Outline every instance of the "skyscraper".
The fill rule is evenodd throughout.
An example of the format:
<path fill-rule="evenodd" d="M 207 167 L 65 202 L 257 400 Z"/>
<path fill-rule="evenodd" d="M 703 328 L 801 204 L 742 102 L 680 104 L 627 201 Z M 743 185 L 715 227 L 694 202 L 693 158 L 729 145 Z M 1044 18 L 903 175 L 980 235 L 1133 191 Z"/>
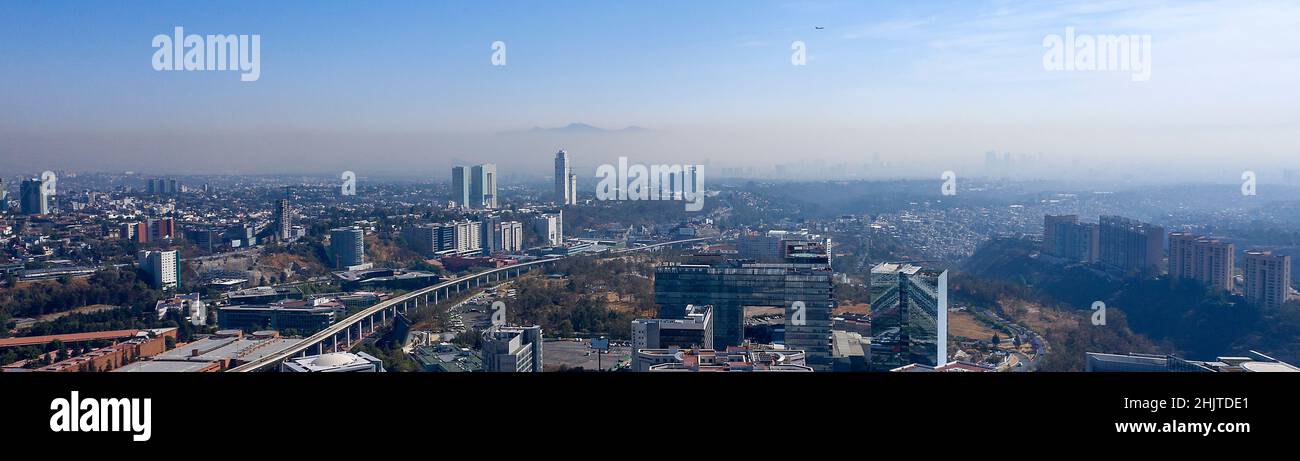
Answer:
<path fill-rule="evenodd" d="M 910 264 L 882 263 L 871 270 L 871 357 L 873 370 L 886 371 L 914 363 L 931 366 L 939 366 L 947 363 L 947 272 L 940 273 Z"/>
<path fill-rule="evenodd" d="M 29 215 L 44 215 L 50 213 L 49 195 L 42 186 L 42 180 L 33 178 L 31 179 L 26 179 L 20 184 L 21 213 Z"/>
<path fill-rule="evenodd" d="M 351 267 L 364 265 L 364 229 L 355 226 L 335 228 L 331 230 L 330 252 L 336 269 L 345 270 Z"/>
<path fill-rule="evenodd" d="M 577 204 L 577 174 L 570 174 L 568 177 L 568 185 L 569 183 L 568 192 L 568 202 L 572 205 Z"/>
<path fill-rule="evenodd" d="M 287 241 L 292 237 L 291 230 L 292 230 L 290 209 L 288 199 L 281 198 L 277 200 L 275 204 L 275 216 L 276 234 L 280 241 Z"/>
<path fill-rule="evenodd" d="M 576 204 L 576 191 L 574 190 L 576 182 L 576 175 L 573 175 L 571 169 L 567 152 L 562 149 L 555 154 L 554 165 L 554 182 L 556 202 L 560 206 Z"/>
<path fill-rule="evenodd" d="M 497 170 L 495 164 L 483 164 L 472 167 L 470 187 L 470 199 L 472 208 L 493 209 L 497 208 Z"/>
<path fill-rule="evenodd" d="M 1163 239 L 1165 235 L 1163 227 L 1120 216 L 1101 216 L 1099 226 L 1099 258 L 1101 262 L 1120 269 L 1129 274 L 1147 276 L 1160 274 L 1163 251 Z"/>
<path fill-rule="evenodd" d="M 1263 308 L 1274 309 L 1281 307 L 1288 299 L 1291 280 L 1291 256 L 1274 255 L 1271 251 L 1251 250 L 1244 253 L 1244 293 L 1247 300 L 1252 303 Z"/>
<path fill-rule="evenodd" d="M 463 166 L 456 166 L 452 168 L 452 200 L 456 202 L 458 207 L 465 208 L 470 207 L 470 183 L 469 170 Z"/>
<path fill-rule="evenodd" d="M 1196 236 L 1186 232 L 1169 232 L 1169 258 L 1168 271 L 1171 279 L 1192 279 L 1217 290 L 1232 290 L 1235 266 L 1235 248 L 1233 244 L 1206 237 Z"/>

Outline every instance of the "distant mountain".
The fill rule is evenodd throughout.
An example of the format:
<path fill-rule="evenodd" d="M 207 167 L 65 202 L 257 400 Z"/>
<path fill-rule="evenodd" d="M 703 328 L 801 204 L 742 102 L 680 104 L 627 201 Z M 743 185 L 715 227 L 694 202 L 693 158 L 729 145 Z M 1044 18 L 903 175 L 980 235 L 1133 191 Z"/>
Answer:
<path fill-rule="evenodd" d="M 638 126 L 630 126 L 620 129 L 607 129 L 580 122 L 574 122 L 561 127 L 535 127 L 523 132 L 530 133 L 569 134 L 595 134 L 618 133 L 637 133 L 650 131 L 649 129 Z M 515 132 L 506 132 L 502 134 L 517 133 L 521 133 L 517 131 Z"/>

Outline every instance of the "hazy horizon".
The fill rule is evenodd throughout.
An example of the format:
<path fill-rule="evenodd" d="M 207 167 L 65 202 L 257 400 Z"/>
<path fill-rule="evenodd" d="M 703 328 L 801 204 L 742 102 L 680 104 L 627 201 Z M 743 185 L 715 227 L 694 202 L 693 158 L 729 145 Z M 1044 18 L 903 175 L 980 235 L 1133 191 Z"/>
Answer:
<path fill-rule="evenodd" d="M 350 170 L 362 175 L 428 176 L 445 181 L 452 164 L 496 163 L 504 176 L 546 177 L 555 150 L 566 149 L 581 175 L 625 155 L 633 162 L 707 164 L 716 175 L 727 168 L 794 179 L 935 178 L 949 169 L 963 176 L 1231 183 L 1248 169 L 1268 183 L 1300 165 L 1300 4 L 1255 0 L 1183 2 L 930 2 L 919 4 L 832 2 L 611 3 L 356 5 L 308 2 L 102 5 L 0 4 L 0 52 L 11 59 L 0 81 L 0 167 L 7 171 L 136 171 L 157 174 L 295 174 Z M 151 69 L 151 39 L 178 26 L 193 34 L 260 34 L 261 79 L 244 83 L 232 72 L 170 72 Z M 1136 82 L 1127 71 L 1044 71 L 1044 38 L 1069 28 L 1081 34 L 1150 35 L 1150 81 Z M 985 163 L 988 151 L 1010 155 L 1015 166 L 1006 170 Z M 507 45 L 506 66 L 491 65 L 496 40 Z M 792 42 L 806 45 L 806 65 L 792 65 Z M 557 129 L 573 123 L 588 124 L 608 131 Z"/>

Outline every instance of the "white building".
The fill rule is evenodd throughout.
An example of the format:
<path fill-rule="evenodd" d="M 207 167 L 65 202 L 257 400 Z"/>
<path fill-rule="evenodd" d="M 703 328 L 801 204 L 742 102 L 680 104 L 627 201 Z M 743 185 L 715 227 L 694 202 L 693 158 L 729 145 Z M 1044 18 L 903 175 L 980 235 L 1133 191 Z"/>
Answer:
<path fill-rule="evenodd" d="M 485 372 L 543 372 L 543 341 L 541 327 L 536 325 L 525 327 L 496 325 L 485 330 L 482 335 L 482 359 Z"/>
<path fill-rule="evenodd" d="M 353 353 L 347 352 L 336 352 L 319 355 L 289 359 L 282 363 L 280 371 L 285 372 L 385 372 L 382 361 L 364 352 Z"/>
<path fill-rule="evenodd" d="M 556 202 L 560 206 L 576 204 L 576 175 L 572 174 L 568 156 L 566 151 L 560 150 L 555 154 L 554 167 L 554 179 Z"/>
<path fill-rule="evenodd" d="M 142 250 L 137 253 L 138 265 L 148 275 L 151 286 L 160 289 L 169 289 L 177 287 L 179 280 L 179 272 L 178 255 L 176 250 L 159 251 L 155 250 Z"/>
<path fill-rule="evenodd" d="M 178 311 L 194 325 L 199 326 L 206 324 L 207 312 L 206 305 L 200 298 L 200 293 L 190 293 L 188 294 L 179 294 L 171 298 L 160 300 L 156 302 L 156 309 L 159 319 L 163 319 L 169 311 Z"/>
<path fill-rule="evenodd" d="M 562 211 L 557 210 L 554 212 L 548 213 L 544 213 L 533 218 L 533 226 L 534 230 L 539 236 L 545 245 L 554 246 L 560 246 L 564 243 Z"/>

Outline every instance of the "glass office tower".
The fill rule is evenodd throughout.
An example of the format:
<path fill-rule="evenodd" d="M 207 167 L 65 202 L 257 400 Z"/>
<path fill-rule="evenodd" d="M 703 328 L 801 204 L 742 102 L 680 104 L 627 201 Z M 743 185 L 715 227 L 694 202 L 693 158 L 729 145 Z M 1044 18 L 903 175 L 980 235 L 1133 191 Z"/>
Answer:
<path fill-rule="evenodd" d="M 914 363 L 937 367 L 947 362 L 947 325 L 946 272 L 940 273 L 909 264 L 882 263 L 873 268 L 871 274 L 871 323 L 872 341 L 871 348 L 872 370 L 884 371 Z"/>
<path fill-rule="evenodd" d="M 801 322 L 793 326 L 787 318 L 786 346 L 806 351 L 809 365 L 816 368 L 829 363 L 832 298 L 832 273 L 828 266 L 816 264 L 765 264 L 728 261 L 711 264 L 666 264 L 656 268 L 655 285 L 655 301 L 660 307 L 660 318 L 669 319 L 682 318 L 686 305 L 714 305 L 714 347 L 719 350 L 740 345 L 744 339 L 744 306 L 780 307 L 788 312 L 796 302 L 801 302 L 804 310 Z"/>

